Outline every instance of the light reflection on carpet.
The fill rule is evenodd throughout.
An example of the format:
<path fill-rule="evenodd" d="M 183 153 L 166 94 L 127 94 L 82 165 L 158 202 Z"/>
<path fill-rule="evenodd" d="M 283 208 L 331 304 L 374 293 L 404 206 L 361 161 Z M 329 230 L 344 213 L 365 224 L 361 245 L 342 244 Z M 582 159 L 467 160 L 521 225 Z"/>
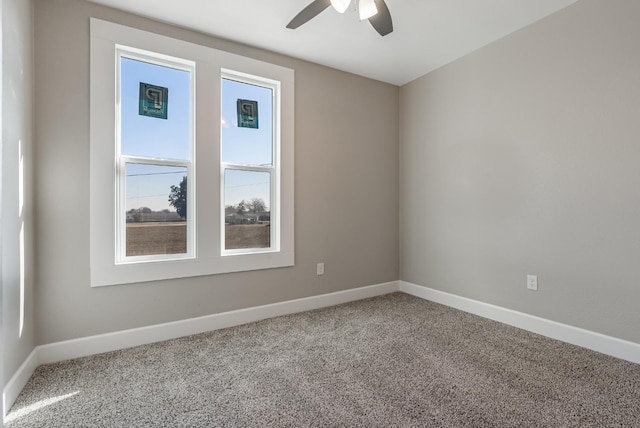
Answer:
<path fill-rule="evenodd" d="M 56 403 L 74 396 L 80 393 L 80 391 L 75 391 L 75 392 L 45 399 L 24 407 L 13 411 L 5 418 L 4 422 L 7 423 L 11 422 L 29 414 Z"/>

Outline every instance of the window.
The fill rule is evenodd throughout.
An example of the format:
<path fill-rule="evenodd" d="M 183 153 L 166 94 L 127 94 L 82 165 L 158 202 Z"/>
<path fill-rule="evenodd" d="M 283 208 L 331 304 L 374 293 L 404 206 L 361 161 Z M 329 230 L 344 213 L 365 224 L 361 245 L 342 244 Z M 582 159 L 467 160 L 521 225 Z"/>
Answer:
<path fill-rule="evenodd" d="M 221 174 L 223 180 L 224 222 L 222 246 L 223 254 L 236 254 L 251 250 L 256 251 L 277 247 L 277 236 L 278 214 L 275 202 L 277 173 L 274 150 L 277 146 L 277 115 L 273 113 L 279 111 L 276 94 L 280 91 L 278 82 L 240 75 L 225 70 L 221 82 L 221 127 L 221 147 L 222 151 Z"/>
<path fill-rule="evenodd" d="M 187 258 L 194 255 L 193 199 L 188 196 L 186 183 L 193 183 L 193 113 L 194 108 L 193 77 L 195 66 L 193 62 L 155 57 L 150 54 L 118 46 L 117 50 L 116 137 L 116 174 L 118 182 L 116 249 L 116 263 Z"/>
<path fill-rule="evenodd" d="M 91 286 L 99 286 L 287 266 L 293 265 L 293 70 L 91 18 L 91 83 L 90 183 L 91 197 L 90 240 Z"/>

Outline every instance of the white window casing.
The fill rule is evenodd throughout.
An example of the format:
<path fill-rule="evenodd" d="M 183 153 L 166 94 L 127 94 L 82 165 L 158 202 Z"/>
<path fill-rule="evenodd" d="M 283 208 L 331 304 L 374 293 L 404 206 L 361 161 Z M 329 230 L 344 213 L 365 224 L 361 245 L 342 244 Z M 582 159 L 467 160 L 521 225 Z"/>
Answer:
<path fill-rule="evenodd" d="M 91 17 L 90 88 L 90 274 L 91 286 L 101 286 L 280 267 L 294 266 L 294 70 L 191 43 L 97 19 Z M 158 64 L 184 68 L 191 73 L 193 109 L 192 114 L 191 159 L 161 159 L 142 156 L 120 155 L 118 138 L 119 116 L 117 105 L 120 56 L 139 58 Z M 127 163 L 186 167 L 189 186 L 187 229 L 187 253 L 174 255 L 125 257 L 124 252 L 124 235 L 125 211 L 123 207 L 124 165 Z M 273 161 L 271 166 L 221 164 L 221 130 L 220 118 L 221 80 L 225 76 L 274 88 L 274 128 Z M 270 247 L 245 250 L 224 250 L 224 230 L 223 175 L 226 168 L 270 172 L 271 176 L 271 209 L 272 222 Z"/>

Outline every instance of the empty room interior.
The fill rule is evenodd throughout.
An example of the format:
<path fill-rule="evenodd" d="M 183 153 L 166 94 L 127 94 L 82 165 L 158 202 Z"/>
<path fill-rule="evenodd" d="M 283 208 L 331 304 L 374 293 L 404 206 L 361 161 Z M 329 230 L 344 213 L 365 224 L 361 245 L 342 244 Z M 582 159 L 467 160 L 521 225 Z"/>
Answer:
<path fill-rule="evenodd" d="M 640 2 L 633 0 L 353 0 L 250 1 L 2 0 L 1 346 L 4 426 L 639 426 L 640 415 Z"/>

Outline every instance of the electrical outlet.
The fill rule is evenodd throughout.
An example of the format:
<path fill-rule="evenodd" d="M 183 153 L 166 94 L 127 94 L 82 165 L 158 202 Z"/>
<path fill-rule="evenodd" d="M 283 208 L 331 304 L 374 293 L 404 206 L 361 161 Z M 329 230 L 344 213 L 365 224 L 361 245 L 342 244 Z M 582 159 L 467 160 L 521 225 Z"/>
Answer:
<path fill-rule="evenodd" d="M 538 289 L 538 277 L 534 275 L 527 275 L 527 289 L 537 291 Z"/>
<path fill-rule="evenodd" d="M 324 263 L 317 263 L 317 275 L 324 275 Z"/>

